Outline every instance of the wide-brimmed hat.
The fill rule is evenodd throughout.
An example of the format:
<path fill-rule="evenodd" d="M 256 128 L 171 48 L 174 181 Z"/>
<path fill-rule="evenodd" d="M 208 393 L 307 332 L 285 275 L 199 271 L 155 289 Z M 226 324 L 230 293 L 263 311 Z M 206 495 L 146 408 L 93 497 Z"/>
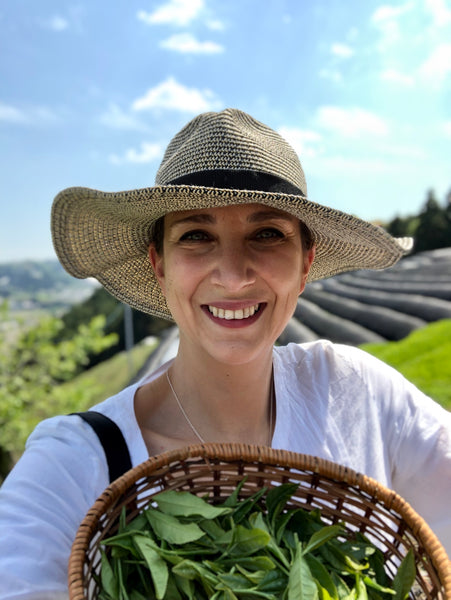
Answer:
<path fill-rule="evenodd" d="M 227 109 L 218 113 L 210 112 L 199 115 L 187 124 L 170 142 L 165 153 L 153 187 L 113 193 L 80 187 L 67 188 L 58 194 L 53 203 L 51 224 L 54 247 L 61 264 L 72 275 L 78 278 L 94 277 L 116 298 L 143 312 L 170 319 L 171 315 L 148 258 L 148 249 L 156 220 L 170 212 L 251 203 L 261 203 L 290 213 L 305 223 L 311 231 L 316 245 L 316 255 L 307 280 L 312 281 L 355 269 L 383 269 L 396 263 L 410 247 L 409 240 L 395 239 L 381 228 L 350 215 L 308 200 L 304 173 L 296 153 L 279 134 L 242 111 Z"/>

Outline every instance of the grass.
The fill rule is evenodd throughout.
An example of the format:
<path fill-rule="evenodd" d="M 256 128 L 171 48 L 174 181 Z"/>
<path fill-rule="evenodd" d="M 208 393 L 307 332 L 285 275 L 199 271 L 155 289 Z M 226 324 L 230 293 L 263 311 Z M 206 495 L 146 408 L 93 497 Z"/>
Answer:
<path fill-rule="evenodd" d="M 451 319 L 434 322 L 419 330 L 414 331 L 408 336 L 400 341 L 381 344 L 365 344 L 360 347 L 395 368 L 420 389 L 439 403 L 447 410 L 451 410 Z"/>

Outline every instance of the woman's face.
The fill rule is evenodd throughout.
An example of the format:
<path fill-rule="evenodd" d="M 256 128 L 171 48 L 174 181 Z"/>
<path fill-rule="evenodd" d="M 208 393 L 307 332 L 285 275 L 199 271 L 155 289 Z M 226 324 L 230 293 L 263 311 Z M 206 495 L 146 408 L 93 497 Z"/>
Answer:
<path fill-rule="evenodd" d="M 174 319 L 179 328 L 181 350 L 188 344 L 191 351 L 204 353 L 221 362 L 232 364 L 244 364 L 268 354 L 294 312 L 299 294 L 303 291 L 309 269 L 314 257 L 314 250 L 303 251 L 299 220 L 287 213 L 259 204 L 249 204 L 217 208 L 176 212 L 165 215 L 163 251 L 159 254 L 151 244 L 149 254 L 151 262 Z"/>

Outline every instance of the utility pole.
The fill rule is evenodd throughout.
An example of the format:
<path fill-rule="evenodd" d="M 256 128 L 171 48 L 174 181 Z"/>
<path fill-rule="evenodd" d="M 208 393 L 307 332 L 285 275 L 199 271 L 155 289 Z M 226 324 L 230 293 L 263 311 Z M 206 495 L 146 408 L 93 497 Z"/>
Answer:
<path fill-rule="evenodd" d="M 133 316 L 131 307 L 123 302 L 124 312 L 124 319 L 125 341 L 125 347 L 127 355 L 128 368 L 129 372 L 129 378 L 133 377 L 133 369 L 132 350 L 134 346 L 133 320 Z"/>

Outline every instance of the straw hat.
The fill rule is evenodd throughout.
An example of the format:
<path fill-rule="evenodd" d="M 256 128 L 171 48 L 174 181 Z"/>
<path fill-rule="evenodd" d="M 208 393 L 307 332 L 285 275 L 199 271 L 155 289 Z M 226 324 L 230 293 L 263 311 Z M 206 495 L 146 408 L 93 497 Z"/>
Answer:
<path fill-rule="evenodd" d="M 112 295 L 136 309 L 168 319 L 172 317 L 148 259 L 148 249 L 155 221 L 169 212 L 250 203 L 259 203 L 283 210 L 302 220 L 312 232 L 317 249 L 308 282 L 355 269 L 383 269 L 396 263 L 409 248 L 409 240 L 393 238 L 382 229 L 348 214 L 307 200 L 307 190 L 303 169 L 293 149 L 279 134 L 245 113 L 235 109 L 227 109 L 218 113 L 208 112 L 195 117 L 169 143 L 156 177 L 155 187 L 112 193 L 79 187 L 68 188 L 58 194 L 53 203 L 51 224 L 54 247 L 62 265 L 70 274 L 78 278 L 95 277 Z"/>

